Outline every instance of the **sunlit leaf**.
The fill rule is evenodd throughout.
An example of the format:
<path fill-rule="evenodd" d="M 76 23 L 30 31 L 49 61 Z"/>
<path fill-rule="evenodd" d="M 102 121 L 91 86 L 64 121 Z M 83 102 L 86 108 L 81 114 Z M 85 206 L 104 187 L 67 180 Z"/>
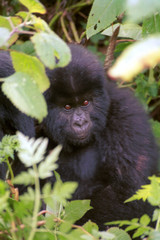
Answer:
<path fill-rule="evenodd" d="M 151 67 L 155 67 L 160 61 L 160 35 L 152 37 L 136 43 L 131 45 L 127 48 L 124 51 L 113 66 L 109 69 L 108 74 L 111 78 L 119 78 L 124 80 L 125 81 L 130 81 L 130 80 L 144 69 Z"/>
<path fill-rule="evenodd" d="M 41 1 L 35 0 L 19 0 L 27 9 L 28 7 L 28 9 L 31 13 L 35 13 L 33 12 L 38 13 L 45 14 L 46 12 L 45 7 L 39 2 Z"/>
<path fill-rule="evenodd" d="M 45 72 L 45 69 L 43 65 L 37 57 L 27 55 L 27 54 L 20 52 L 13 52 L 15 51 L 11 52 L 12 61 L 15 71 L 20 72 L 27 73 L 30 77 L 32 80 L 34 85 L 36 83 L 42 93 L 43 92 L 49 87 L 50 83 L 47 76 Z M 30 89 L 32 89 L 31 87 Z"/>
<path fill-rule="evenodd" d="M 46 152 L 47 147 L 48 143 L 48 139 L 39 138 L 35 140 L 34 138 L 29 139 L 29 138 L 22 134 L 23 133 L 18 132 L 17 134 L 20 144 L 20 149 L 21 149 L 18 154 L 19 157 L 21 161 L 22 162 L 28 167 L 33 166 L 33 164 L 37 164 L 38 163 L 44 159 L 44 155 Z"/>
<path fill-rule="evenodd" d="M 146 226 L 150 223 L 151 220 L 150 219 L 148 215 L 146 214 L 144 214 L 140 219 L 140 224 Z"/>
<path fill-rule="evenodd" d="M 63 40 L 62 40 L 53 32 L 45 33 L 47 32 L 39 32 L 41 33 L 36 33 L 31 39 L 35 46 L 35 47 L 37 54 L 46 66 L 52 69 L 56 66 L 63 67 L 67 65 L 71 59 L 71 55 L 69 47 L 66 44 Z M 57 62 L 56 64 L 56 60 L 57 58 Z"/>

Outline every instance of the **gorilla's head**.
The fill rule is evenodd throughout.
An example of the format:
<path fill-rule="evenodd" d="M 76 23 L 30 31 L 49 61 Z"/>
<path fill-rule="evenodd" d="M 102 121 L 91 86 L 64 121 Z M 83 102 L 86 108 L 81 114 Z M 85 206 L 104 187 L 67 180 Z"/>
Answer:
<path fill-rule="evenodd" d="M 69 65 L 63 68 L 59 68 L 52 70 L 46 70 L 51 82 L 51 87 L 46 91 L 45 96 L 48 106 L 48 115 L 44 121 L 45 130 L 48 136 L 57 143 L 66 144 L 77 146 L 86 144 L 94 139 L 96 135 L 101 133 L 106 126 L 107 112 L 109 104 L 109 99 L 106 88 L 106 77 L 102 66 L 95 56 L 94 56 L 81 46 L 73 45 L 69 45 L 72 56 L 72 60 Z"/>

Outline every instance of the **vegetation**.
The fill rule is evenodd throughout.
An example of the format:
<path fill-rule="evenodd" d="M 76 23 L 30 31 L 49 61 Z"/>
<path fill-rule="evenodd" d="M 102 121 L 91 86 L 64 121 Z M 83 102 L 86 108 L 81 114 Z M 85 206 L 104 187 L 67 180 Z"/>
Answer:
<path fill-rule="evenodd" d="M 37 0 L 12 0 L 9 7 L 6 0 L 2 0 L 2 4 L 0 20 L 0 49 L 11 50 L 11 55 L 15 72 L 12 76 L 2 79 L 2 90 L 15 106 L 28 115 L 41 121 L 47 115 L 47 107 L 42 93 L 49 87 L 49 81 L 45 73 L 44 65 L 52 69 L 56 67 L 67 65 L 71 58 L 69 50 L 65 42 L 74 40 L 78 42 L 88 39 L 87 46 L 104 60 L 104 50 L 108 44 L 112 49 L 116 41 L 116 47 L 114 53 L 114 62 L 107 72 L 112 79 L 117 79 L 120 87 L 130 87 L 140 99 L 148 112 L 153 117 L 152 124 L 157 141 L 160 145 L 160 90 L 160 70 L 159 66 L 160 58 L 160 0 L 149 1 L 143 0 L 139 1 L 123 0 L 98 0 L 65 1 L 61 0 L 53 1 L 53 6 L 44 1 L 50 15 L 46 15 L 46 8 Z M 77 187 L 77 183 L 71 182 L 63 183 L 55 171 L 57 182 L 53 187 L 48 183 L 40 190 L 40 179 L 48 178 L 57 167 L 56 162 L 61 146 L 56 147 L 51 154 L 45 157 L 45 153 L 47 146 L 47 139 L 29 139 L 19 133 L 15 136 L 5 136 L 0 145 L 0 162 L 6 162 L 11 176 L 11 181 L 0 181 L 0 239 L 28 240 L 45 239 L 74 239 L 80 239 L 127 240 L 131 239 L 127 232 L 134 229 L 133 238 L 140 236 L 143 238 L 156 240 L 160 239 L 160 177 L 150 176 L 150 184 L 141 188 L 130 200 L 141 199 L 156 207 L 151 220 L 146 214 L 139 219 L 113 222 L 121 227 L 127 225 L 125 231 L 114 226 L 103 232 L 99 231 L 97 225 L 89 221 L 83 226 L 78 226 L 74 223 L 83 216 L 90 207 L 88 200 L 78 201 L 68 201 Z M 14 159 L 14 151 L 18 151 L 19 159 L 28 167 L 32 167 L 27 171 L 22 173 L 15 178 L 8 158 Z M 24 184 L 27 192 L 18 197 L 18 191 L 12 184 Z M 117 32 L 117 39 L 112 37 L 110 42 L 108 36 L 112 36 L 117 27 L 121 27 Z M 42 200 L 47 207 L 46 211 L 41 211 Z M 84 20 L 77 23 L 76 19 L 78 14 Z M 156 222 L 155 229 L 149 226 L 151 221 Z M 50 7 L 54 7 L 54 16 L 50 12 Z M 21 78 L 26 79 L 22 84 Z M 32 189 L 30 185 L 36 186 Z M 60 26 L 60 30 L 55 30 Z"/>

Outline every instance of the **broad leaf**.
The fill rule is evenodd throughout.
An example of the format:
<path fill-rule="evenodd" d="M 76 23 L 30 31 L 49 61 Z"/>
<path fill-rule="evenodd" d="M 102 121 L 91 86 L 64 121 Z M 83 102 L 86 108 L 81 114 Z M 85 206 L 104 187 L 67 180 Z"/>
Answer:
<path fill-rule="evenodd" d="M 151 67 L 152 68 L 156 66 L 160 61 L 160 35 L 156 36 L 154 36 L 139 42 L 133 44 L 124 50 L 124 51 L 121 55 L 117 60 L 115 64 L 110 69 L 108 73 L 111 78 L 119 78 L 124 80 L 125 81 L 130 81 L 130 80 L 144 69 Z"/>
<path fill-rule="evenodd" d="M 142 29 L 142 33 L 143 37 L 145 37 L 149 35 L 150 34 L 156 33 L 160 33 L 160 14 L 157 13 L 155 14 L 151 17 L 144 20 L 143 22 Z"/>
<path fill-rule="evenodd" d="M 45 32 L 36 33 L 31 39 L 34 44 L 37 54 L 45 65 L 50 68 L 52 69 L 56 66 L 63 67 L 67 65 L 71 59 L 70 49 L 69 48 L 65 43 L 65 42 L 58 37 L 55 33 L 50 31 L 49 33 Z M 56 61 L 56 57 L 57 59 L 57 64 Z"/>
<path fill-rule="evenodd" d="M 158 0 L 141 0 L 137 1 L 131 0 L 127 0 L 127 10 L 126 12 L 128 16 L 128 20 L 132 22 L 139 22 L 143 20 L 143 19 L 151 16 L 152 14 L 157 12 L 160 11 L 160 1 Z"/>
<path fill-rule="evenodd" d="M 116 20 L 116 17 L 120 15 L 125 9 L 125 4 L 126 0 L 104 0 L 98 1 L 100 0 L 95 0 L 92 7 L 91 12 L 90 12 L 87 24 L 87 38 L 89 38 L 95 34 L 103 30 L 109 26 L 112 22 Z"/>
<path fill-rule="evenodd" d="M 17 72 L 12 75 L 12 76 L 5 78 L 5 82 L 2 85 L 2 89 L 6 96 L 11 100 L 14 105 L 24 113 L 39 120 L 40 122 L 47 114 L 47 106 L 45 100 L 43 96 L 40 92 L 37 86 L 32 80 L 30 76 L 24 73 Z"/>
<path fill-rule="evenodd" d="M 151 220 L 147 214 L 144 214 L 140 219 L 140 224 L 146 226 L 150 223 Z"/>
<path fill-rule="evenodd" d="M 69 202 L 68 202 L 65 208 L 65 218 L 64 216 L 65 221 L 69 221 L 73 223 L 80 219 L 88 210 L 92 209 L 92 207 L 90 205 L 90 200 L 77 200 Z"/>
<path fill-rule="evenodd" d="M 31 56 L 28 55 L 21 52 L 11 52 L 12 61 L 15 71 L 20 72 L 27 73 L 30 77 L 30 79 L 32 79 L 34 85 L 37 84 L 41 92 L 44 92 L 48 88 L 50 84 L 47 76 L 45 72 L 45 69 L 43 65 L 37 57 Z M 31 87 L 30 90 L 32 89 Z"/>
<path fill-rule="evenodd" d="M 45 14 L 46 12 L 45 7 L 39 2 L 41 1 L 35 0 L 19 0 L 27 9 L 28 7 L 28 9 L 31 13 L 35 13 L 36 11 L 36 13 Z"/>
<path fill-rule="evenodd" d="M 115 29 L 119 26 L 120 26 L 120 30 L 118 36 L 119 37 L 124 37 L 131 38 L 137 40 L 143 39 L 142 38 L 142 27 L 137 24 L 127 23 L 123 24 L 115 24 L 103 31 L 102 34 L 109 36 L 112 36 Z"/>

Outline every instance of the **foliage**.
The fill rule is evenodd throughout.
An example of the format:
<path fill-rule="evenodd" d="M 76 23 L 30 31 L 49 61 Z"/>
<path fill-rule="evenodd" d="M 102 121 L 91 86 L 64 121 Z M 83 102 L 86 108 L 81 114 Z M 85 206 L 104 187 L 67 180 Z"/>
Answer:
<path fill-rule="evenodd" d="M 127 225 L 126 229 L 125 230 L 126 232 L 130 231 L 135 230 L 134 235 L 133 233 L 133 238 L 139 237 L 141 236 L 146 237 L 147 235 L 148 239 L 150 239 L 157 240 L 160 235 L 160 185 L 160 177 L 152 176 L 153 177 L 149 177 L 150 183 L 150 184 L 142 186 L 142 188 L 137 191 L 131 198 L 126 201 L 126 203 L 131 201 L 140 200 L 142 199 L 144 201 L 148 200 L 148 201 L 152 206 L 156 207 L 153 213 L 152 222 L 156 222 L 155 227 L 155 228 L 149 226 L 149 225 L 151 221 L 150 217 L 146 214 L 141 217 L 140 219 L 136 218 L 129 221 L 123 220 L 125 221 L 116 221 L 109 223 L 108 224 L 108 225 L 117 224 L 121 227 Z"/>
<path fill-rule="evenodd" d="M 140 98 L 148 111 L 152 112 L 157 110 L 156 118 L 160 120 L 159 116 L 157 116 L 160 108 L 159 95 L 159 88 L 160 84 L 159 77 L 159 65 L 160 60 L 159 55 L 160 44 L 159 46 L 160 36 L 159 34 L 160 30 L 160 26 L 159 22 L 160 18 L 160 7 L 159 0 L 149 1 L 137 1 L 125 0 L 122 4 L 120 0 L 108 1 L 104 1 L 102 5 L 100 4 L 98 0 L 95 0 L 88 19 L 86 32 L 88 38 L 93 35 L 102 31 L 103 35 L 112 36 L 113 33 L 118 26 L 120 27 L 115 54 L 117 58 L 114 65 L 109 69 L 108 74 L 112 79 L 122 80 L 124 85 L 121 85 L 121 87 L 131 86 L 135 91 L 136 96 Z M 132 83 L 124 83 L 124 82 L 129 81 Z M 151 70 L 146 71 L 147 67 Z M 108 19 L 105 19 L 106 15 Z"/>
<path fill-rule="evenodd" d="M 22 53 L 11 52 L 12 63 L 16 73 L 12 75 L 7 78 L 0 79 L 5 82 L 2 85 L 2 90 L 6 95 L 13 103 L 17 107 L 23 112 L 31 116 L 37 118 L 40 122 L 47 114 L 47 108 L 46 103 L 42 94 L 49 86 L 49 81 L 46 75 L 44 65 L 49 68 L 62 67 L 66 65 L 71 59 L 70 51 L 67 45 L 51 30 L 46 22 L 40 18 L 33 14 L 34 13 L 44 14 L 46 11 L 43 5 L 39 1 L 33 0 L 19 0 L 29 11 L 18 12 L 16 16 L 10 17 L 6 17 L 0 16 L 0 48 L 5 49 L 14 44 L 14 43 L 18 38 L 20 34 L 27 34 L 32 36 L 30 39 L 32 42 L 36 53 L 39 58 Z"/>
<path fill-rule="evenodd" d="M 30 139 L 21 133 L 17 133 L 17 136 L 4 137 L 1 143 L 4 159 L 4 163 L 8 157 L 13 155 L 13 150 L 17 150 L 18 145 L 18 156 L 28 169 L 12 179 L 12 183 L 17 184 L 22 184 L 28 186 L 25 193 L 18 198 L 10 197 L 10 192 L 6 183 L 0 180 L 0 238 L 5 240 L 10 239 L 23 240 L 42 239 L 66 239 L 71 240 L 90 239 L 119 240 L 124 239 L 129 240 L 130 238 L 128 234 L 117 228 L 112 228 L 108 231 L 104 232 L 100 232 L 97 225 L 89 221 L 82 226 L 75 225 L 75 222 L 81 218 L 89 209 L 91 209 L 89 200 L 82 200 L 68 201 L 71 197 L 77 187 L 77 183 L 73 182 L 62 182 L 59 175 L 55 172 L 56 182 L 53 187 L 50 183 L 44 184 L 41 192 L 40 185 L 40 179 L 44 179 L 51 176 L 57 167 L 56 160 L 57 162 L 58 155 L 61 150 L 61 146 L 59 146 L 52 151 L 48 156 L 45 156 L 48 140 L 40 138 L 38 139 Z M 46 210 L 42 210 L 42 200 L 46 205 Z M 33 189 L 32 187 L 27 185 L 34 185 Z M 5 147 L 8 142 L 8 148 Z"/>
<path fill-rule="evenodd" d="M 120 88 L 128 86 L 135 90 L 135 94 L 141 99 L 146 109 L 152 113 L 160 107 L 159 97 L 160 75 L 159 63 L 160 39 L 160 0 L 143 0 L 139 1 L 123 0 L 101 0 L 101 5 L 99 0 L 82 0 L 78 2 L 70 1 L 64 1 L 67 6 L 63 10 L 61 1 L 57 0 L 55 14 L 50 20 L 48 25 L 39 15 L 47 13 L 45 7 L 37 0 L 18 0 L 22 5 L 26 7 L 27 11 L 19 11 L 20 5 L 17 0 L 12 0 L 16 14 L 12 10 L 12 16 L 0 16 L 0 49 L 10 50 L 15 73 L 10 77 L 1 79 L 2 83 L 2 90 L 13 103 L 17 107 L 23 112 L 41 121 L 47 115 L 47 107 L 42 93 L 49 87 L 49 81 L 45 72 L 45 67 L 52 69 L 56 67 L 63 67 L 68 64 L 71 58 L 69 49 L 62 39 L 51 30 L 59 20 L 63 33 L 62 37 L 70 42 L 72 39 L 69 34 L 71 31 L 76 42 L 80 42 L 86 35 L 92 45 L 88 47 L 95 52 L 98 48 L 100 40 L 106 48 L 108 42 L 104 36 L 112 36 L 114 30 L 120 26 L 115 55 L 118 59 L 108 73 L 111 78 L 121 78 Z M 134 230 L 133 238 L 140 236 L 155 240 L 160 239 L 160 179 L 154 176 L 150 178 L 151 184 L 142 187 L 129 201 L 138 199 L 147 200 L 156 208 L 153 214 L 153 220 L 157 222 L 155 229 L 149 226 L 151 220 L 146 214 L 139 219 L 133 219 L 129 221 L 117 221 L 113 223 L 122 226 L 128 225 L 125 232 L 121 229 L 113 227 L 106 231 L 101 232 L 96 224 L 89 221 L 82 226 L 76 225 L 76 221 L 81 218 L 90 207 L 88 200 L 69 201 L 77 186 L 74 182 L 63 182 L 55 171 L 58 166 L 56 162 L 61 146 L 59 146 L 46 157 L 47 139 L 28 139 L 20 133 L 16 136 L 5 136 L 0 144 L 0 162 L 8 165 L 12 183 L 26 185 L 26 191 L 20 198 L 15 194 L 13 186 L 7 185 L 4 181 L 0 181 L 0 239 L 30 239 L 49 239 L 72 240 L 76 239 L 131 240 L 130 236 L 126 232 Z M 74 22 L 76 13 L 81 11 L 84 6 L 89 6 L 94 2 L 89 15 L 85 33 L 83 24 L 83 32 L 79 35 Z M 14 157 L 14 151 L 18 151 L 19 157 L 28 169 L 15 177 L 11 167 L 9 159 Z M 52 176 L 54 170 L 56 181 L 54 186 L 47 182 L 40 190 L 40 181 Z M 152 121 L 153 130 L 160 145 L 160 122 Z M 22 41 L 21 34 L 28 36 L 27 41 Z M 46 205 L 46 210 L 42 212 L 42 200 Z M 67 23 L 70 27 L 70 31 L 67 31 Z M 99 53 L 104 61 L 104 55 Z M 29 187 L 34 184 L 34 188 Z"/>

